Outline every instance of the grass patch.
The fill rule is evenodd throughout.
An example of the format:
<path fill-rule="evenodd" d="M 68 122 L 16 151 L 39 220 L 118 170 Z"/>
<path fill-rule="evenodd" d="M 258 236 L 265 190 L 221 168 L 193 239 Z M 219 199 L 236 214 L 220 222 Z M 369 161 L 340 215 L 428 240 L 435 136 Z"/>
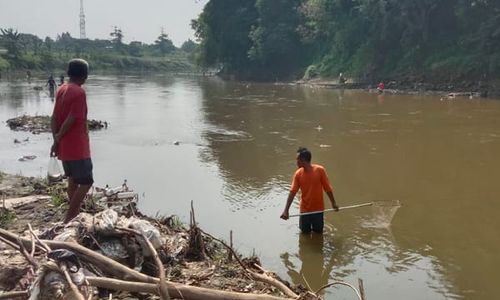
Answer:
<path fill-rule="evenodd" d="M 67 198 L 66 189 L 64 186 L 60 185 L 55 185 L 50 187 L 49 188 L 49 194 L 51 198 L 51 204 L 55 206 L 56 207 L 60 207 L 65 204 L 67 203 L 66 196 Z"/>
<path fill-rule="evenodd" d="M 14 211 L 9 210 L 2 208 L 0 208 L 0 227 L 4 228 L 11 223 L 16 219 L 16 215 Z"/>

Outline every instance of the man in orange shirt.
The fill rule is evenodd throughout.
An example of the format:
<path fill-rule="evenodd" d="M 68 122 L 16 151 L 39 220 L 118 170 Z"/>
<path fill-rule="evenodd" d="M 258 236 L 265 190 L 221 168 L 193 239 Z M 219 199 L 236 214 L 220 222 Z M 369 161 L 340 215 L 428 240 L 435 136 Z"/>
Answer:
<path fill-rule="evenodd" d="M 321 165 L 315 164 L 311 164 L 312 153 L 306 148 L 300 147 L 297 152 L 297 165 L 299 169 L 295 172 L 292 184 L 287 201 L 286 206 L 281 216 L 282 219 L 287 220 L 289 217 L 289 209 L 297 192 L 301 190 L 300 213 L 317 212 L 319 213 L 300 216 L 299 225 L 302 233 L 310 233 L 312 231 L 318 233 L 322 233 L 324 224 L 323 215 L 324 206 L 323 197 L 323 189 L 327 194 L 334 210 L 339 211 L 333 194 L 333 190 L 331 186 L 325 170 Z"/>

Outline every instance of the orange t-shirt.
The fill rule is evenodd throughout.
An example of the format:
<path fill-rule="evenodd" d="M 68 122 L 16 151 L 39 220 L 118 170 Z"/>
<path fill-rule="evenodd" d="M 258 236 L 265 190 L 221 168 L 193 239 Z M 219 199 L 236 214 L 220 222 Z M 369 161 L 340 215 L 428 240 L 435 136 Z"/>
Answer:
<path fill-rule="evenodd" d="M 323 193 L 323 189 L 327 192 L 332 192 L 333 190 L 325 170 L 321 165 L 313 164 L 311 171 L 306 172 L 304 168 L 300 168 L 295 172 L 291 188 L 291 192 L 297 193 L 300 188 L 301 194 L 300 209 L 300 213 L 318 211 L 324 210 Z"/>

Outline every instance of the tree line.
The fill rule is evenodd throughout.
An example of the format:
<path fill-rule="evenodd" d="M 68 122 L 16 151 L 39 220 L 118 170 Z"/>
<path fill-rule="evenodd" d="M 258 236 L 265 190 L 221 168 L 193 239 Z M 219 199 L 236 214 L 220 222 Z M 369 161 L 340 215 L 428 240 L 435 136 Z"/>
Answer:
<path fill-rule="evenodd" d="M 70 58 L 77 57 L 88 59 L 92 67 L 98 69 L 140 69 L 144 70 L 155 69 L 164 69 L 179 71 L 193 69 L 190 60 L 197 46 L 192 40 L 187 40 L 180 48 L 176 47 L 166 33 L 162 30 L 155 42 L 151 44 L 135 41 L 128 43 L 123 42 L 124 35 L 120 27 L 114 27 L 109 39 L 80 39 L 72 37 L 68 32 L 61 33 L 55 40 L 49 37 L 42 39 L 35 35 L 26 33 L 21 33 L 11 28 L 0 28 L 0 70 L 17 70 L 22 69 L 43 70 L 64 69 L 67 62 Z"/>
<path fill-rule="evenodd" d="M 500 1 L 496 0 L 210 0 L 192 26 L 200 43 L 196 58 L 200 66 L 220 68 L 221 73 L 242 78 L 269 80 L 293 78 L 336 77 L 341 71 L 363 82 L 375 82 L 384 78 L 396 78 L 401 80 L 426 81 L 491 80 L 500 74 Z"/>

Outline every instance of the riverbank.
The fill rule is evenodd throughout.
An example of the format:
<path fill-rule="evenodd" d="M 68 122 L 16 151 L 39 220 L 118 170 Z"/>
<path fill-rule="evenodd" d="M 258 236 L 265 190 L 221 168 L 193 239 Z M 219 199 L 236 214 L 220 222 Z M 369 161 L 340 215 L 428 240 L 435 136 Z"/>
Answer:
<path fill-rule="evenodd" d="M 500 98 L 500 81 L 478 82 L 467 81 L 448 83 L 433 83 L 404 80 L 390 80 L 384 81 L 385 87 L 385 93 L 394 94 L 434 95 L 450 97 L 451 98 L 463 96 L 463 97 Z M 293 81 L 292 84 L 334 89 L 348 89 L 363 90 L 371 92 L 377 92 L 376 88 L 376 84 L 357 82 L 350 80 L 343 84 L 339 84 L 338 79 L 324 78 L 313 78 L 315 79 Z"/>
<path fill-rule="evenodd" d="M 18 292 L 22 299 L 27 297 L 27 291 L 40 293 L 38 299 L 53 299 L 48 296 L 52 291 L 45 282 L 51 277 L 51 286 L 58 282 L 60 292 L 65 295 L 71 292 L 71 285 L 60 274 L 62 261 L 49 254 L 54 259 L 48 260 L 42 248 L 48 245 L 52 250 L 59 249 L 72 250 L 65 255 L 75 255 L 81 266 L 82 273 L 89 280 L 90 287 L 71 277 L 82 294 L 92 295 L 92 299 L 98 299 L 112 293 L 115 299 L 144 299 L 138 294 L 157 294 L 158 290 L 150 287 L 157 280 L 158 271 L 164 268 L 167 285 L 172 299 L 289 299 L 301 295 L 310 299 L 320 299 L 316 295 L 300 286 L 292 287 L 273 273 L 263 270 L 257 257 L 242 257 L 231 247 L 232 241 L 226 243 L 205 232 L 196 225 L 194 207 L 191 212 L 191 223 L 188 229 L 174 216 L 151 218 L 140 213 L 136 208 L 137 195 L 125 185 L 114 188 L 95 189 L 89 195 L 80 215 L 64 227 L 61 221 L 67 208 L 63 183 L 49 185 L 45 179 L 0 173 L 0 190 L 3 200 L 3 206 L 0 210 L 0 265 L 0 298 L 8 293 Z M 149 247 L 149 253 L 137 235 L 136 231 L 146 234 L 154 249 Z M 43 240 L 28 247 L 29 240 L 34 238 Z M 125 277 L 120 275 L 124 270 L 128 270 Z M 136 281 L 133 289 L 131 280 Z M 121 285 L 112 285 L 118 281 Z"/>

